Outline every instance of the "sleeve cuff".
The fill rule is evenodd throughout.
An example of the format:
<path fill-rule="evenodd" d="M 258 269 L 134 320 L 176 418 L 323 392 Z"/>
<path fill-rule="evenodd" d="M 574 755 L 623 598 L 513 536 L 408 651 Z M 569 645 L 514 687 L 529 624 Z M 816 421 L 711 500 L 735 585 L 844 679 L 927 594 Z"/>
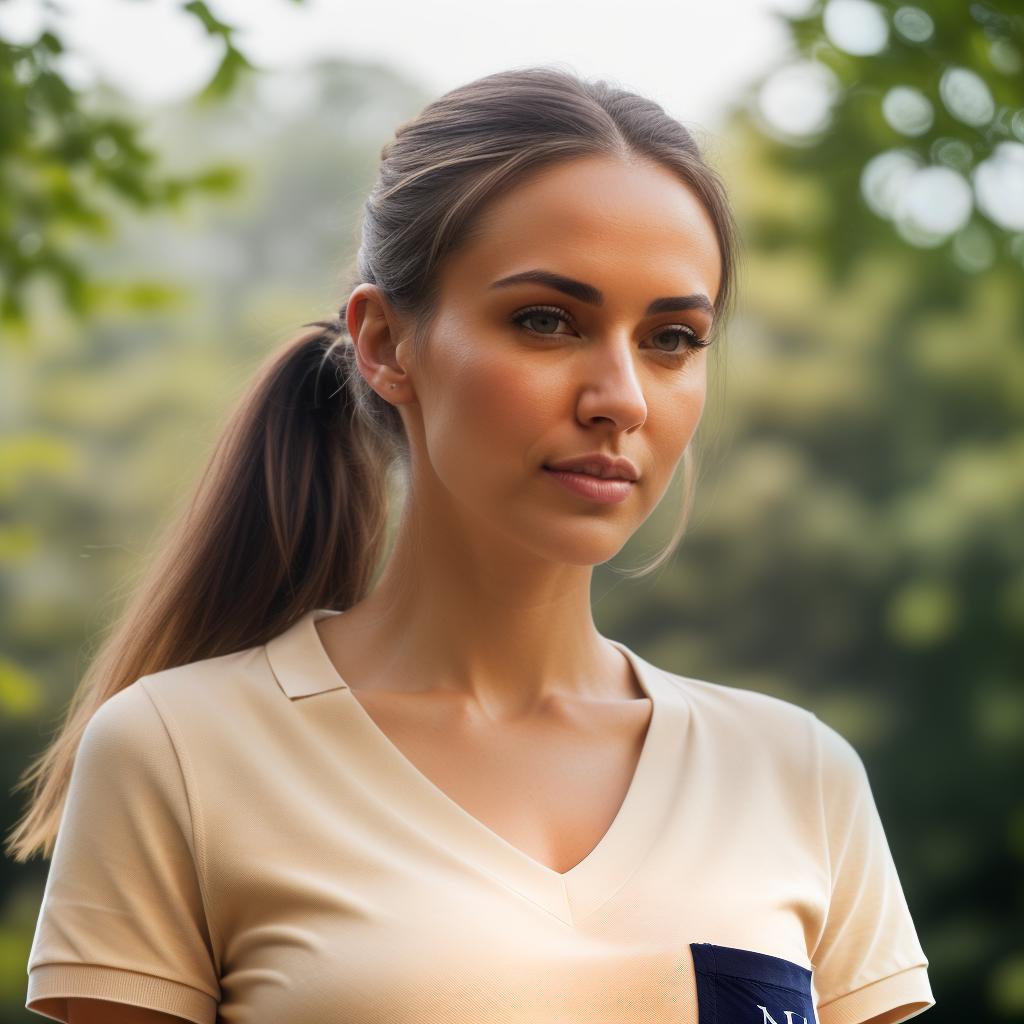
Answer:
<path fill-rule="evenodd" d="M 819 1024 L 862 1024 L 869 1021 L 873 1024 L 897 1024 L 917 1016 L 935 1004 L 927 973 L 927 964 L 914 966 L 866 985 L 817 1006 Z"/>
<path fill-rule="evenodd" d="M 91 964 L 49 963 L 34 966 L 29 973 L 26 1009 L 64 1024 L 68 1021 L 67 999 L 72 998 L 102 999 L 165 1012 L 198 1024 L 216 1024 L 218 999 L 208 993 L 178 981 L 123 969 Z"/>

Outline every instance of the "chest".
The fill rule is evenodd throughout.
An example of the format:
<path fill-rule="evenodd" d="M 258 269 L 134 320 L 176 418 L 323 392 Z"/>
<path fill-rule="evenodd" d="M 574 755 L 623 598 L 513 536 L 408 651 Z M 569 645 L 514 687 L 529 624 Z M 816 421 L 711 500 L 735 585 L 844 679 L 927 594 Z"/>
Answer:
<path fill-rule="evenodd" d="M 671 707 L 637 720 L 522 723 L 489 730 L 425 712 L 415 716 L 347 693 L 329 702 L 299 704 L 294 728 L 280 728 L 261 745 L 246 743 L 247 762 L 219 775 L 202 803 L 209 824 L 231 817 L 235 830 L 215 829 L 207 860 L 223 952 L 221 980 L 226 1021 L 343 1019 L 354 1022 L 444 1020 L 457 1024 L 499 1019 L 513 1023 L 645 1020 L 653 1024 L 699 1024 L 696 974 L 689 943 L 713 940 L 806 962 L 807 933 L 817 934 L 826 877 L 812 888 L 797 821 L 788 819 L 758 772 L 745 777 L 738 797 L 734 777 L 689 762 L 701 742 L 676 743 L 681 726 Z M 639 761 L 639 787 L 629 779 L 647 727 L 656 741 Z M 772 1014 L 782 1024 L 788 1002 Z M 601 794 L 618 786 L 615 800 Z"/>
<path fill-rule="evenodd" d="M 496 725 L 470 721 L 438 703 L 393 699 L 377 694 L 353 694 L 373 725 L 424 780 L 509 844 L 555 872 L 566 872 L 585 859 L 611 827 L 634 778 L 653 709 L 648 699 L 613 702 L 587 710 Z"/>

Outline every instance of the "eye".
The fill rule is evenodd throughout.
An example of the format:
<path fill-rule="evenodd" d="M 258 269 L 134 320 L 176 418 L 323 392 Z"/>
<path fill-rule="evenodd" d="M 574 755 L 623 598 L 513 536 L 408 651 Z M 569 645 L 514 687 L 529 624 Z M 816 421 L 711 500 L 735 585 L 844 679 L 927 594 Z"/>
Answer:
<path fill-rule="evenodd" d="M 528 320 L 550 320 L 572 323 L 571 318 L 568 313 L 558 307 L 550 306 L 535 306 L 519 311 L 511 317 L 512 322 L 521 326 Z M 525 328 L 533 334 L 545 334 L 550 333 L 545 331 L 537 331 L 530 328 Z"/>
<path fill-rule="evenodd" d="M 706 348 L 712 343 L 710 339 L 700 339 L 692 329 L 685 325 L 678 325 L 659 331 L 654 337 L 666 335 L 674 336 L 679 341 L 680 345 L 685 345 L 684 349 L 674 349 L 670 351 L 659 349 L 669 355 L 688 355 L 691 350 Z"/>
<path fill-rule="evenodd" d="M 662 354 L 682 360 L 689 356 L 694 350 L 708 347 L 712 342 L 708 339 L 700 339 L 695 331 L 687 325 L 674 325 L 658 330 L 652 337 L 656 339 L 665 336 L 672 336 L 680 346 L 674 349 L 656 348 Z M 539 330 L 524 326 L 527 321 L 559 321 L 572 325 L 572 316 L 562 308 L 554 306 L 533 306 L 519 311 L 511 316 L 511 322 L 520 326 L 532 334 L 544 336 L 558 336 L 560 332 Z"/>

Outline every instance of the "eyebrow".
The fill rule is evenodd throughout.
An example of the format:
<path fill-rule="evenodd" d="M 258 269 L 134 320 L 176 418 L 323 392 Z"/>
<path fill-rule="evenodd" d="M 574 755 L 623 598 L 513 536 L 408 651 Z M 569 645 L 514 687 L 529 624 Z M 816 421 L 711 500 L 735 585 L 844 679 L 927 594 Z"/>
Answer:
<path fill-rule="evenodd" d="M 541 269 L 533 269 L 501 278 L 492 283 L 489 287 L 494 288 L 506 287 L 521 283 L 536 283 L 543 284 L 560 291 L 588 304 L 600 306 L 604 303 L 604 295 L 597 287 L 553 272 Z M 715 312 L 714 306 L 706 295 L 701 292 L 687 295 L 657 298 L 651 301 L 645 312 L 645 316 L 665 312 L 699 309 L 713 316 Z"/>

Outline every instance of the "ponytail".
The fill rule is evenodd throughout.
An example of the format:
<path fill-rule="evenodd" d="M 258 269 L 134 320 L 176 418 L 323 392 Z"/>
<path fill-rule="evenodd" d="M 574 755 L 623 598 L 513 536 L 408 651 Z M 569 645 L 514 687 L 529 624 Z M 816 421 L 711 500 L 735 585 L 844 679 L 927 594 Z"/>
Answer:
<path fill-rule="evenodd" d="M 367 594 L 384 547 L 388 508 L 388 470 L 401 453 L 401 421 L 393 407 L 375 394 L 354 368 L 354 347 L 339 320 L 313 322 L 264 362 L 231 412 L 190 499 L 166 529 L 150 567 L 133 588 L 131 600 L 101 643 L 69 706 L 59 735 L 14 788 L 32 787 L 31 808 L 7 838 L 7 854 L 22 862 L 38 850 L 51 856 L 78 742 L 91 716 L 106 699 L 143 676 L 168 668 L 262 644 L 314 607 L 346 609 Z"/>

